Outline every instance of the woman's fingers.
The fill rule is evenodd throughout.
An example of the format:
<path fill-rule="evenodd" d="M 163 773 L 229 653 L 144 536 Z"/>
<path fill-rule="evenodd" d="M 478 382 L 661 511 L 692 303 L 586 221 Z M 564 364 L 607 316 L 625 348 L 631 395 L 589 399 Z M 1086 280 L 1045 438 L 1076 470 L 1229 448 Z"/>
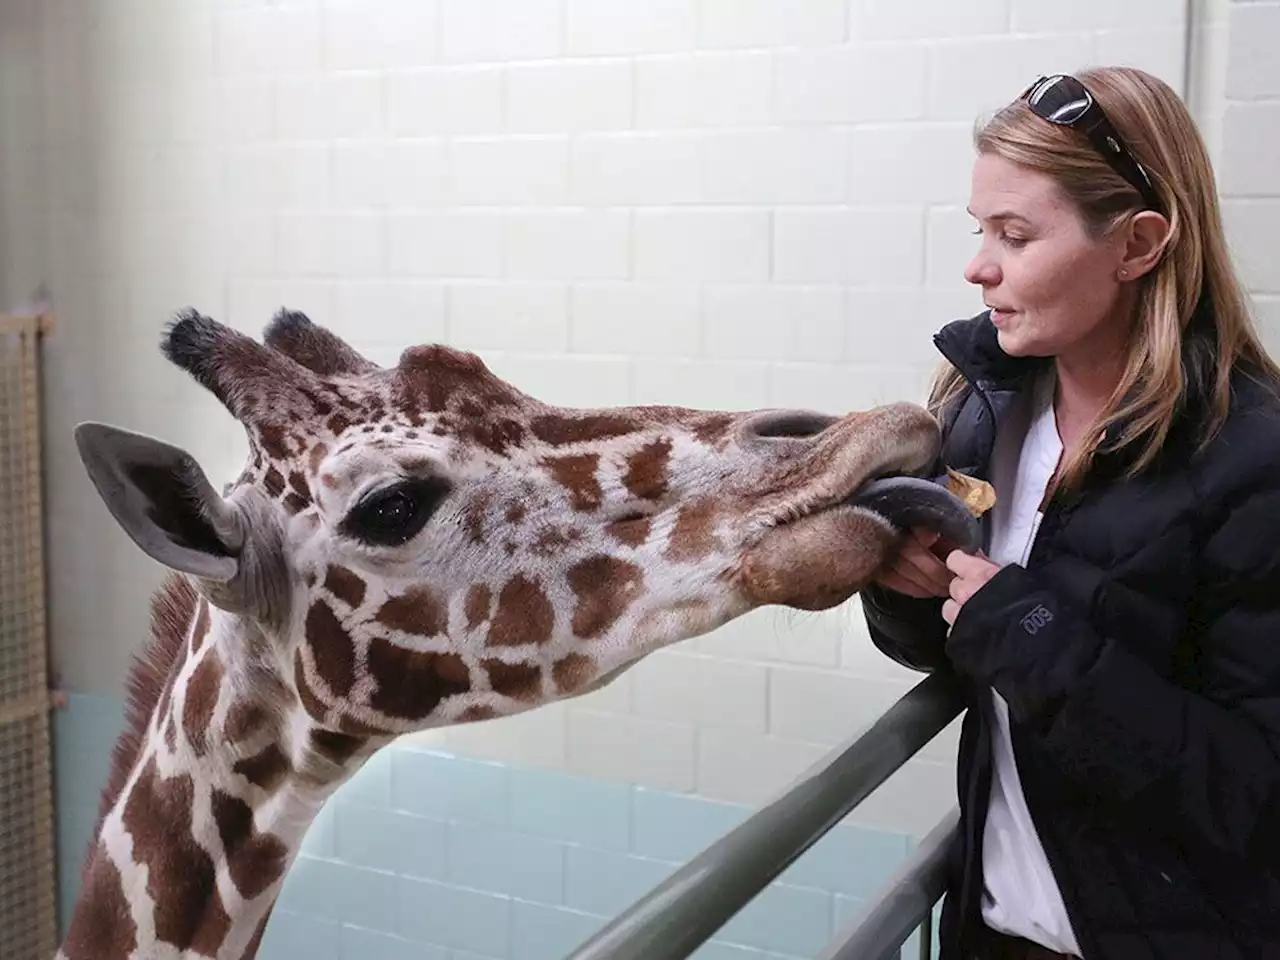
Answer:
<path fill-rule="evenodd" d="M 901 553 L 895 567 L 901 570 L 913 579 L 940 596 L 947 595 L 950 584 L 955 575 L 940 559 L 931 552 L 915 545 L 908 545 Z"/>
<path fill-rule="evenodd" d="M 876 582 L 887 589 L 920 599 L 936 595 L 933 587 L 896 568 L 887 568 L 876 578 Z"/>
<path fill-rule="evenodd" d="M 891 562 L 884 567 L 876 581 L 887 589 L 919 598 L 948 596 L 950 584 L 954 576 L 945 563 L 933 550 L 939 547 L 937 534 L 927 530 L 914 530 L 905 540 Z"/>

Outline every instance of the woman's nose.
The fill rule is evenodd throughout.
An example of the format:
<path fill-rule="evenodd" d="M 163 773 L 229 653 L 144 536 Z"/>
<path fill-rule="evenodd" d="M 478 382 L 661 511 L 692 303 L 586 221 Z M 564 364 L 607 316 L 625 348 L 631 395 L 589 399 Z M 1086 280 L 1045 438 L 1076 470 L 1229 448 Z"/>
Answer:
<path fill-rule="evenodd" d="M 998 266 L 991 257 L 987 255 L 985 251 L 979 251 L 969 262 L 964 271 L 964 276 L 967 282 L 977 285 L 991 286 L 999 283 L 1000 275 Z"/>

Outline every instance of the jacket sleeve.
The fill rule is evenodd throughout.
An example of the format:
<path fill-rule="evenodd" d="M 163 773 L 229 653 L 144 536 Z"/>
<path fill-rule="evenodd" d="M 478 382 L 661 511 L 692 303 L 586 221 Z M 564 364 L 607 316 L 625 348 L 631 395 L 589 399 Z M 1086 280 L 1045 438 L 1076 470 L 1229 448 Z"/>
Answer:
<path fill-rule="evenodd" d="M 869 585 L 860 592 L 860 599 L 872 642 L 879 650 L 897 662 L 913 670 L 929 672 L 949 665 L 945 654 L 946 624 L 941 615 L 943 598 L 919 599 L 874 585 Z"/>
<path fill-rule="evenodd" d="M 1280 477 L 1233 496 L 1231 507 L 1202 541 L 1200 585 L 1188 608 L 1198 641 L 1197 690 L 1178 685 L 1093 627 L 1084 610 L 1067 605 L 1049 575 L 1006 566 L 963 605 L 946 647 L 957 669 L 995 687 L 1009 703 L 1011 713 L 1085 792 L 1124 806 L 1142 822 L 1178 837 L 1192 847 L 1242 859 L 1280 865 Z"/>

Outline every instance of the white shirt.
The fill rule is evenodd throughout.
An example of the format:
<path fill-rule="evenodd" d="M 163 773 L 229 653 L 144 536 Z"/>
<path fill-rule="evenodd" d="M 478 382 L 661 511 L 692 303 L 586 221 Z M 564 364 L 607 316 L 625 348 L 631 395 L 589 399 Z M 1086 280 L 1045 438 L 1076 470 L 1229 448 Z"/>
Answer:
<path fill-rule="evenodd" d="M 1082 954 L 1024 798 L 1011 743 L 1007 702 L 993 690 L 996 724 L 993 734 L 993 774 L 983 847 L 984 891 L 981 914 L 990 928 L 1038 943 L 1056 952 L 1078 955 Z M 1012 412 L 993 449 L 991 480 L 998 494 L 991 521 L 990 559 L 997 564 L 1026 564 L 1042 517 L 1041 502 L 1063 451 L 1053 410 L 1054 377 L 1045 376 L 1031 395 L 1029 403 Z"/>

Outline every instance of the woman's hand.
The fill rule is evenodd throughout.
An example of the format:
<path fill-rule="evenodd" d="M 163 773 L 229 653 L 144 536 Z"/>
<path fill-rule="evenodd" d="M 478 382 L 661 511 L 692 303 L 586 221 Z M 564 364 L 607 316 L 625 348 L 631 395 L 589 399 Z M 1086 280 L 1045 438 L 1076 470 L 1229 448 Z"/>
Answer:
<path fill-rule="evenodd" d="M 895 556 L 877 574 L 873 581 L 886 589 L 920 599 L 931 597 L 948 597 L 950 584 L 954 575 L 936 551 L 946 545 L 939 543 L 940 536 L 937 532 L 917 527 L 908 533 Z"/>
<path fill-rule="evenodd" d="M 953 550 L 947 556 L 945 566 L 954 576 L 949 583 L 949 599 L 942 605 L 942 616 L 947 623 L 953 625 L 963 605 L 1002 568 L 991 561 L 980 551 L 976 554 L 969 554 L 959 550 Z"/>

